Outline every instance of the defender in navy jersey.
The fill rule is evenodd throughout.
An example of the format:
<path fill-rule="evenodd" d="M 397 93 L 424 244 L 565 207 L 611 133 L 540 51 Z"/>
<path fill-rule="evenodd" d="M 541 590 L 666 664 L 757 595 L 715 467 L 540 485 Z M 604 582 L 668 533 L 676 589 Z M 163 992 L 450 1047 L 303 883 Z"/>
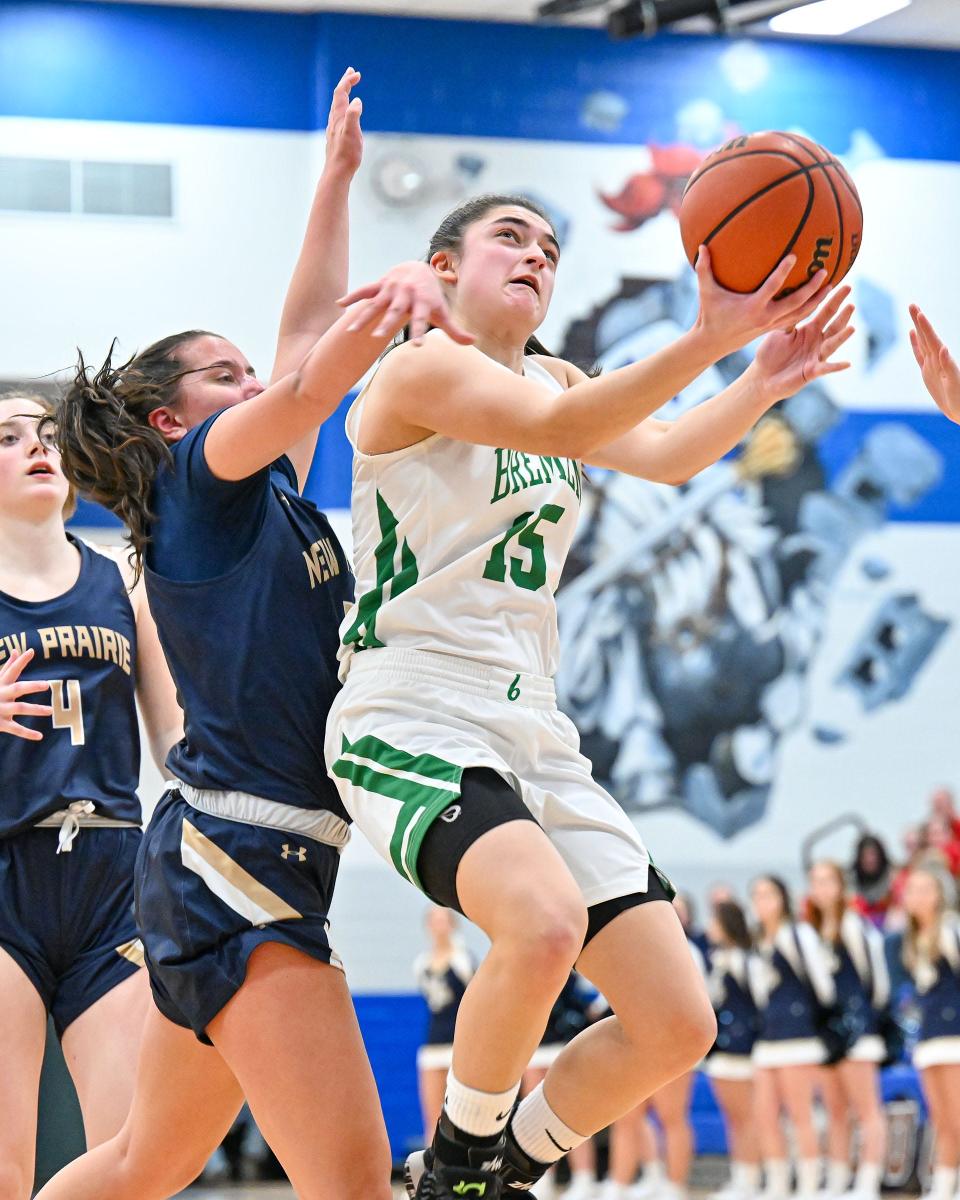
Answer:
<path fill-rule="evenodd" d="M 358 74 L 349 69 L 335 91 L 328 131 L 328 158 L 284 311 L 271 386 L 263 387 L 240 349 L 217 335 L 194 331 L 165 338 L 122 365 L 88 372 L 82 362 L 63 406 L 64 461 L 73 481 L 124 516 L 185 712 L 185 736 L 168 761 L 179 780 L 163 799 L 146 833 L 137 871 L 137 909 L 154 995 L 130 1118 L 120 1138 L 69 1166 L 43 1192 L 44 1200 L 161 1200 L 189 1184 L 232 1123 L 243 1095 L 298 1194 L 352 1200 L 389 1200 L 390 1153 L 376 1092 L 340 964 L 328 940 L 328 912 L 348 824 L 322 765 L 323 732 L 335 684 L 337 626 L 351 592 L 346 561 L 324 516 L 300 496 L 319 428 L 406 320 L 448 322 L 439 288 L 425 264 L 408 264 L 367 290 L 364 303 L 334 323 L 346 279 L 348 185 L 360 159 L 359 102 L 348 99 Z"/>
<path fill-rule="evenodd" d="M 0 779 L 0 998 L 5 1016 L 0 1032 L 0 1196 L 27 1199 L 32 1186 L 38 1087 L 47 1013 L 51 1014 L 79 1094 L 88 1144 L 94 1146 L 120 1129 L 132 1095 L 139 1038 L 149 999 L 133 912 L 133 868 L 140 841 L 138 695 L 158 763 L 180 734 L 180 712 L 141 588 L 131 591 L 120 563 L 67 534 L 62 521 L 68 489 L 47 423 L 48 405 L 29 396 L 0 397 Z"/>

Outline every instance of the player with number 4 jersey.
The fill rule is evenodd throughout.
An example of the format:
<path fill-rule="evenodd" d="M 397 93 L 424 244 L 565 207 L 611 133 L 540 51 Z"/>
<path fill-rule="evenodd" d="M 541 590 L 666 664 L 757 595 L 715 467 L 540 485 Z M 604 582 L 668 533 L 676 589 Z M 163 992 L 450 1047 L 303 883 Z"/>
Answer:
<path fill-rule="evenodd" d="M 694 1064 L 714 1040 L 713 1013 L 661 876 L 624 811 L 593 779 L 573 725 L 556 707 L 553 677 L 559 663 L 555 596 L 577 521 L 584 463 L 678 483 L 730 451 L 772 403 L 839 365 L 828 360 L 851 333 L 843 288 L 826 300 L 822 273 L 787 298 L 775 299 L 795 260 L 787 258 L 758 293 L 745 297 L 724 291 L 713 279 L 706 248 L 698 263 L 701 311 L 691 331 L 653 357 L 595 380 L 547 354 L 533 335 L 546 315 L 561 254 L 556 232 L 545 212 L 522 197 L 486 196 L 462 205 L 446 218 L 432 240 L 429 259 L 457 319 L 476 339 L 473 346 L 456 345 L 439 329 L 388 354 L 346 418 L 354 455 L 352 500 L 357 598 L 342 627 L 341 674 L 345 683 L 327 722 L 326 757 L 347 811 L 384 857 L 436 902 L 462 911 L 489 935 L 493 947 L 467 988 L 458 1016 L 446 1097 L 432 1147 L 408 1161 L 408 1192 L 422 1200 L 528 1193 L 550 1165 Z M 610 1001 L 615 1015 L 585 1031 L 566 1046 L 540 1085 L 515 1108 L 520 1080 L 573 963 Z M 770 334 L 743 378 L 672 425 L 649 418 L 713 362 L 769 330 Z"/>
<path fill-rule="evenodd" d="M 138 788 L 140 749 L 136 702 L 138 698 L 158 766 L 181 733 L 181 715 L 142 587 L 132 588 L 127 564 L 67 534 L 63 514 L 68 493 L 44 399 L 13 394 L 0 399 L 0 770 L 3 782 L 0 810 L 0 998 L 5 1016 L 0 1035 L 0 1196 L 24 1200 L 31 1194 L 36 1138 L 38 1085 L 49 1013 L 77 1088 L 88 1145 L 95 1146 L 119 1130 L 131 1099 L 139 1039 L 150 996 L 133 911 L 134 862 L 142 839 Z"/>

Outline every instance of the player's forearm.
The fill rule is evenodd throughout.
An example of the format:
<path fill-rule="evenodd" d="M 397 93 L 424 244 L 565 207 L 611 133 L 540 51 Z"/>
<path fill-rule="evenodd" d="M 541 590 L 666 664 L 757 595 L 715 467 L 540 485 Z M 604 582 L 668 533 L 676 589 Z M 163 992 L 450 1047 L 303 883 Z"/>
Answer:
<path fill-rule="evenodd" d="M 726 388 L 689 411 L 673 422 L 659 440 L 658 455 L 662 469 L 658 477 L 676 484 L 684 482 L 722 458 L 738 445 L 770 407 L 771 397 L 753 371 L 749 369 Z"/>
<path fill-rule="evenodd" d="M 589 460 L 592 454 L 622 437 L 673 398 L 723 355 L 723 349 L 702 331 L 694 328 L 663 349 L 643 360 L 594 379 L 578 383 L 557 398 L 555 410 L 556 425 L 570 445 L 563 451 L 571 457 Z"/>
<path fill-rule="evenodd" d="M 301 251 L 288 290 L 281 318 L 280 338 L 310 333 L 320 336 L 340 314 L 335 301 L 347 291 L 349 264 L 349 217 L 348 202 L 351 177 L 346 171 L 331 168 L 323 172 L 316 190 Z"/>

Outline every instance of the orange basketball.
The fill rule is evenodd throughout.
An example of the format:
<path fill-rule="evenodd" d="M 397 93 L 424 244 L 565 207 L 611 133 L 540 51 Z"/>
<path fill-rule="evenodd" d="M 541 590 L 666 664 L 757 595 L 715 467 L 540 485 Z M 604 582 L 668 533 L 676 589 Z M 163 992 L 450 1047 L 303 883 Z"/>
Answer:
<path fill-rule="evenodd" d="M 700 244 L 708 245 L 715 277 L 724 288 L 741 293 L 755 292 L 787 254 L 797 254 L 797 261 L 786 282 L 784 294 L 799 287 L 821 267 L 827 269 L 831 286 L 843 279 L 857 258 L 862 238 L 862 209 L 857 190 L 845 168 L 823 147 L 800 135 L 778 132 L 762 132 L 738 137 L 711 153 L 689 179 L 683 194 L 679 216 L 682 240 L 688 258 L 693 264 Z"/>

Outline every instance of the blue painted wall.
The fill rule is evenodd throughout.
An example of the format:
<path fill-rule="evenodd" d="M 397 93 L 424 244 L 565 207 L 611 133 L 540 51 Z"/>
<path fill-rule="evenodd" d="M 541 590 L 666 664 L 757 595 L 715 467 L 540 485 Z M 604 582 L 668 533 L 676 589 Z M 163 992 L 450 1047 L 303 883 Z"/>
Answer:
<path fill-rule="evenodd" d="M 888 156 L 953 160 L 960 157 L 960 56 L 956 52 L 767 40 L 762 43 L 777 85 L 752 93 L 738 90 L 722 67 L 722 56 L 732 43 L 724 38 L 662 36 L 614 43 L 598 30 L 331 14 L 291 14 L 126 4 L 0 0 L 0 115 L 11 115 L 299 130 L 322 129 L 329 86 L 349 62 L 364 69 L 365 125 L 371 131 L 632 143 L 673 139 L 676 109 L 695 92 L 713 98 L 742 128 L 780 128 L 800 120 L 822 142 L 843 147 L 856 127 L 882 128 Z M 582 123 L 582 97 L 596 87 L 628 97 L 630 109 L 616 132 L 602 133 Z"/>

